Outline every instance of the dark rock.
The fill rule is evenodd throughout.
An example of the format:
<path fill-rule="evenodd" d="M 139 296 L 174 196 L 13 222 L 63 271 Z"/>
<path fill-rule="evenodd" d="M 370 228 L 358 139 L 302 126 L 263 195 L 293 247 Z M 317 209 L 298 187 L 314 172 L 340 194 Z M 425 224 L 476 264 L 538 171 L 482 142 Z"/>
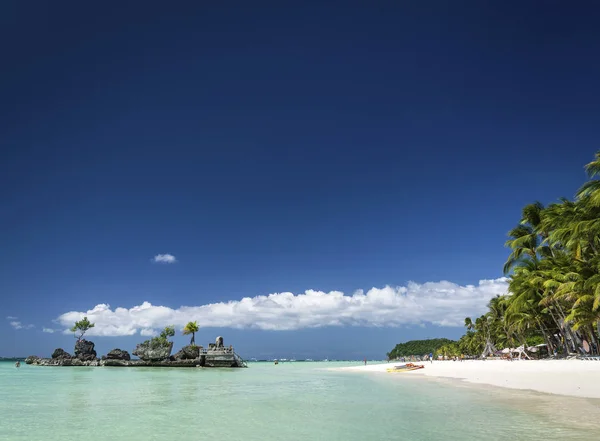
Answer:
<path fill-rule="evenodd" d="M 171 353 L 173 345 L 173 342 L 166 342 L 166 344 L 155 344 L 152 339 L 137 345 L 135 350 L 131 353 L 141 359 L 147 361 L 159 361 L 168 359 Z"/>
<path fill-rule="evenodd" d="M 36 363 L 39 359 L 40 361 L 40 357 L 33 355 L 34 356 L 30 356 L 25 359 L 25 363 L 29 365 L 32 364 Z"/>
<path fill-rule="evenodd" d="M 86 340 L 78 340 L 75 345 L 75 357 L 82 361 L 91 361 L 96 359 L 97 354 L 94 348 L 95 344 L 93 342 Z"/>
<path fill-rule="evenodd" d="M 200 354 L 200 347 L 195 345 L 189 345 L 185 346 L 172 357 L 175 360 L 193 360 L 199 358 Z"/>
<path fill-rule="evenodd" d="M 108 353 L 103 359 L 108 360 L 125 360 L 129 361 L 131 359 L 130 355 L 127 351 L 119 349 L 114 349 L 109 352 Z"/>
<path fill-rule="evenodd" d="M 51 358 L 54 359 L 62 360 L 66 359 L 70 359 L 73 357 L 69 353 L 65 351 L 61 348 L 57 348 L 52 354 Z"/>

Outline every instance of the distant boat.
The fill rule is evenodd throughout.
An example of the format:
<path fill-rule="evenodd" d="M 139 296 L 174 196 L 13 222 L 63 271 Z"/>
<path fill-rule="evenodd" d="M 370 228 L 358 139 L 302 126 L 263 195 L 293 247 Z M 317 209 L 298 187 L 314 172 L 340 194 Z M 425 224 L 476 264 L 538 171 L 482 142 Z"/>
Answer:
<path fill-rule="evenodd" d="M 303 361 L 309 362 L 313 362 L 314 360 L 309 358 L 307 359 L 306 359 Z"/>
<path fill-rule="evenodd" d="M 329 362 L 329 360 L 327 358 L 322 361 L 324 362 Z"/>

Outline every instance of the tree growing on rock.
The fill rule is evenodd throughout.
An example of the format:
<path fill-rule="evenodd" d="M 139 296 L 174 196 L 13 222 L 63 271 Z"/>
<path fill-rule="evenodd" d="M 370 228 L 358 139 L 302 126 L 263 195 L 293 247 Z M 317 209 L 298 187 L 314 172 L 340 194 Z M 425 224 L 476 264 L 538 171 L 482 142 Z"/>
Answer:
<path fill-rule="evenodd" d="M 183 330 L 183 334 L 186 335 L 192 334 L 190 345 L 195 345 L 195 333 L 199 331 L 199 327 L 197 321 L 193 321 L 195 322 L 188 322 L 184 328 Z"/>
<path fill-rule="evenodd" d="M 167 326 L 161 332 L 158 338 L 162 339 L 160 340 L 168 341 L 168 337 L 172 337 L 175 335 L 175 331 L 174 326 Z"/>
<path fill-rule="evenodd" d="M 81 341 L 84 335 L 87 331 L 95 326 L 95 324 L 90 322 L 86 316 L 82 320 L 75 322 L 74 326 L 70 330 L 75 333 L 75 338 L 76 337 L 78 341 Z"/>

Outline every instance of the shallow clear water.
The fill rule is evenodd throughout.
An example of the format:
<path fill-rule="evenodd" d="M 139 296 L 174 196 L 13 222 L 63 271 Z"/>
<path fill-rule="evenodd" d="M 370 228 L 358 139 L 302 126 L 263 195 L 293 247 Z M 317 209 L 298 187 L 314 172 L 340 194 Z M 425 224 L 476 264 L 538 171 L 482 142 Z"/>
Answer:
<path fill-rule="evenodd" d="M 63 440 L 78 437 L 120 440 L 188 439 L 192 440 L 219 437 L 253 440 L 393 440 L 397 439 L 426 440 L 502 439 L 531 440 L 578 440 L 595 438 L 593 426 L 581 426 L 574 422 L 569 424 L 552 416 L 552 412 L 540 412 L 537 406 L 528 406 L 492 390 L 463 387 L 425 379 L 403 378 L 399 375 L 330 371 L 323 369 L 351 363 L 251 363 L 249 369 L 229 370 L 150 368 L 37 367 L 24 365 L 17 370 L 12 363 L 0 363 L 0 440 Z"/>

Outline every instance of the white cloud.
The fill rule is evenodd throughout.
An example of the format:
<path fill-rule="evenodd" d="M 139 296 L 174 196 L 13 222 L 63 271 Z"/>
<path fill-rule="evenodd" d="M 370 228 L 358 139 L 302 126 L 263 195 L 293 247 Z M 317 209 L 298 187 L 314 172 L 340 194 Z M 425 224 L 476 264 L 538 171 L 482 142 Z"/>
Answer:
<path fill-rule="evenodd" d="M 54 333 L 55 331 L 54 329 L 48 328 L 44 328 L 43 327 L 42 332 L 47 333 Z"/>
<path fill-rule="evenodd" d="M 18 318 L 19 317 L 11 316 L 7 316 L 6 319 L 9 320 L 17 320 Z"/>
<path fill-rule="evenodd" d="M 155 256 L 154 257 L 154 262 L 159 263 L 164 263 L 171 264 L 177 262 L 177 261 L 174 255 L 168 254 L 159 254 Z"/>
<path fill-rule="evenodd" d="M 21 323 L 23 322 L 16 320 L 14 320 L 9 323 L 13 328 L 18 330 L 21 329 L 31 329 L 35 327 L 33 324 L 29 324 L 25 325 Z"/>
<path fill-rule="evenodd" d="M 143 328 L 145 329 L 141 329 L 140 334 L 142 336 L 148 336 L 152 337 L 158 335 L 158 333 L 156 330 L 149 328 Z"/>
<path fill-rule="evenodd" d="M 349 296 L 338 291 L 326 292 L 309 290 L 302 294 L 295 295 L 290 292 L 278 293 L 233 301 L 194 306 L 184 306 L 174 309 L 164 306 L 156 306 L 146 302 L 128 309 L 120 306 L 112 310 L 108 304 L 100 304 L 85 312 L 70 311 L 59 316 L 56 321 L 67 328 L 85 316 L 97 325 L 89 331 L 88 335 L 113 336 L 133 335 L 139 332 L 144 336 L 155 335 L 155 329 L 170 325 L 182 327 L 189 321 L 197 321 L 200 327 L 222 327 L 270 330 L 290 330 L 328 326 L 354 326 L 393 327 L 430 324 L 441 326 L 462 326 L 466 316 L 483 314 L 489 301 L 493 296 L 507 293 L 507 278 L 481 280 L 477 286 L 471 285 L 462 286 L 446 281 L 419 284 L 411 282 L 405 286 L 395 287 L 373 288 L 365 293 L 360 290 Z"/>

